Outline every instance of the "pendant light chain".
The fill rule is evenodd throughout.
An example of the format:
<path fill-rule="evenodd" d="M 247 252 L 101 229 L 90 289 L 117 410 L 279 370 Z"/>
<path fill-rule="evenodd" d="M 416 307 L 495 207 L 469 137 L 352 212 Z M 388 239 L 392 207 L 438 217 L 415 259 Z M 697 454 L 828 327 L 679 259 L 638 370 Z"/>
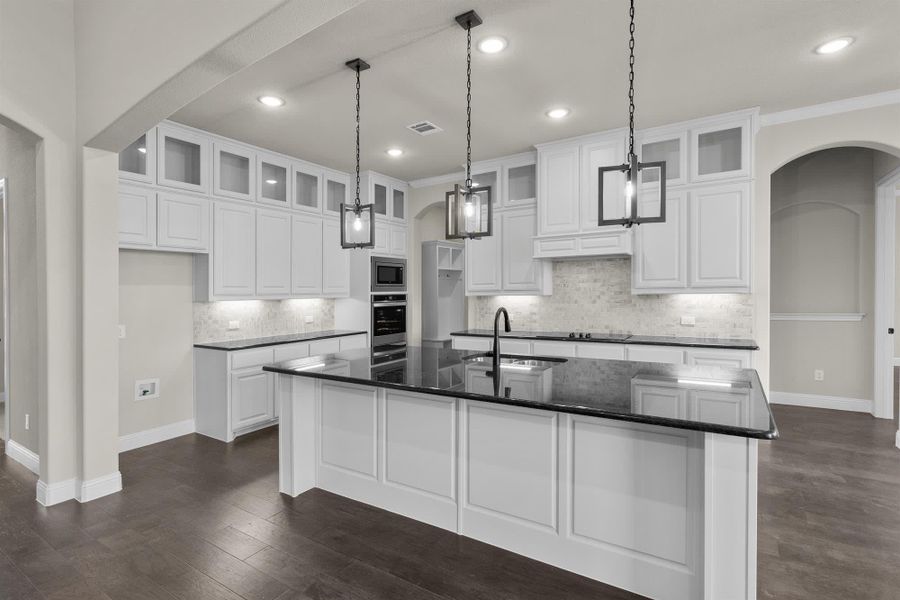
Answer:
<path fill-rule="evenodd" d="M 467 189 L 472 189 L 471 168 L 471 78 L 471 25 L 467 29 L 467 127 L 467 142 L 466 185 Z"/>
<path fill-rule="evenodd" d="M 361 87 L 360 82 L 360 69 L 358 65 L 356 69 L 356 184 L 355 205 L 357 213 L 359 215 L 360 199 L 360 91 Z"/>
<path fill-rule="evenodd" d="M 628 95 L 629 99 L 629 157 L 634 156 L 634 115 L 635 111 L 634 94 L 634 74 L 635 56 L 634 52 L 635 44 L 635 1 L 631 0 L 630 5 L 630 31 L 629 48 L 630 52 L 629 59 L 629 91 Z"/>

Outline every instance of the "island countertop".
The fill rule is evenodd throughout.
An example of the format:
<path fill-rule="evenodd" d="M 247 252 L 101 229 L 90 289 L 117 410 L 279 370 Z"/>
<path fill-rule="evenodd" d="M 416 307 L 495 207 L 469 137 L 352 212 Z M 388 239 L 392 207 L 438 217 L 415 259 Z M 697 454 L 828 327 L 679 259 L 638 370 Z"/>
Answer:
<path fill-rule="evenodd" d="M 528 362 L 530 357 L 508 356 L 513 362 L 502 365 L 499 385 L 495 384 L 490 357 L 478 352 L 411 346 L 393 360 L 373 363 L 369 349 L 359 349 L 283 362 L 263 367 L 268 372 L 534 408 L 756 439 L 776 439 L 778 431 L 756 370 L 703 366 L 687 366 L 627 361 L 574 358 L 546 358 L 537 363 Z"/>
<path fill-rule="evenodd" d="M 570 337 L 570 333 L 555 331 L 539 331 L 515 330 L 509 333 L 501 332 L 500 337 L 514 339 L 531 339 L 588 343 L 616 343 L 646 345 L 658 345 L 703 348 L 745 350 L 758 350 L 759 346 L 754 340 L 739 338 L 702 336 L 698 337 L 646 335 L 623 333 L 599 332 L 593 331 L 580 333 L 590 333 L 590 338 L 578 337 Z M 493 337 L 493 331 L 489 329 L 468 329 L 450 333 L 450 336 Z"/>

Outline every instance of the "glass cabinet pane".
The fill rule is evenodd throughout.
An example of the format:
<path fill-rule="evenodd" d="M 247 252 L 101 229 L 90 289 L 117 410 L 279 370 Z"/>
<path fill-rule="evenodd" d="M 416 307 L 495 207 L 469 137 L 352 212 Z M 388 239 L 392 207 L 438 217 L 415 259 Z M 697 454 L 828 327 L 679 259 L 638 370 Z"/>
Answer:
<path fill-rule="evenodd" d="M 313 208 L 318 208 L 318 177 L 314 175 L 297 171 L 295 183 L 295 201 L 297 206 Z"/>
<path fill-rule="evenodd" d="M 262 181 L 261 190 L 261 194 L 263 198 L 280 202 L 287 202 L 287 168 L 280 166 L 271 164 L 264 161 L 261 164 L 260 176 Z"/>
<path fill-rule="evenodd" d="M 219 179 L 218 186 L 222 190 L 239 194 L 246 195 L 250 194 L 250 159 L 247 157 L 220 150 L 218 154 L 219 166 Z"/>
<path fill-rule="evenodd" d="M 119 170 L 141 175 L 147 175 L 147 155 L 146 134 L 144 134 L 119 154 Z"/>
<path fill-rule="evenodd" d="M 742 166 L 742 127 L 736 127 L 729 129 L 700 133 L 697 138 L 697 154 L 698 158 L 697 173 L 701 175 L 706 175 L 740 170 Z"/>
<path fill-rule="evenodd" d="M 472 175 L 473 187 L 491 187 L 491 193 L 492 201 L 495 205 L 499 203 L 499 195 L 497 187 L 498 174 L 495 170 L 483 173 L 475 174 Z"/>
<path fill-rule="evenodd" d="M 513 202 L 531 200 L 536 197 L 536 165 L 532 164 L 517 167 L 513 167 L 508 170 L 508 201 Z"/>
<path fill-rule="evenodd" d="M 641 149 L 640 161 L 644 163 L 666 161 L 666 180 L 678 180 L 681 176 L 680 168 L 681 166 L 681 142 L 679 138 L 646 143 L 642 144 Z M 643 183 L 651 183 L 659 180 L 659 174 L 658 170 L 654 169 L 643 173 Z"/>
<path fill-rule="evenodd" d="M 395 219 L 405 219 L 405 194 L 404 190 L 392 189 L 393 199 L 392 214 Z"/>
<path fill-rule="evenodd" d="M 374 186 L 373 200 L 375 213 L 381 215 L 387 215 L 387 187 L 376 183 Z"/>
<path fill-rule="evenodd" d="M 340 204 L 347 202 L 346 193 L 346 185 L 343 183 L 329 179 L 327 182 L 326 192 L 327 196 L 326 203 L 326 209 L 333 212 L 340 212 Z"/>
<path fill-rule="evenodd" d="M 202 149 L 199 144 L 164 135 L 165 178 L 169 180 L 198 186 L 202 184 L 201 173 L 201 159 Z"/>

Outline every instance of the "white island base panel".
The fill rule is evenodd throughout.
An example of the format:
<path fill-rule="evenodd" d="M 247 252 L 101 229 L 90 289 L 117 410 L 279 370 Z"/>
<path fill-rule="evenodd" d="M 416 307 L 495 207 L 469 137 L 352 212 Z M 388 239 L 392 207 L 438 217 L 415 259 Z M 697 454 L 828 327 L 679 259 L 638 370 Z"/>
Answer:
<path fill-rule="evenodd" d="M 756 536 L 757 440 L 657 426 L 285 375 L 275 375 L 280 406 L 280 491 L 293 497 L 316 487 L 458 533 L 650 598 L 669 600 L 747 600 L 756 599 Z"/>

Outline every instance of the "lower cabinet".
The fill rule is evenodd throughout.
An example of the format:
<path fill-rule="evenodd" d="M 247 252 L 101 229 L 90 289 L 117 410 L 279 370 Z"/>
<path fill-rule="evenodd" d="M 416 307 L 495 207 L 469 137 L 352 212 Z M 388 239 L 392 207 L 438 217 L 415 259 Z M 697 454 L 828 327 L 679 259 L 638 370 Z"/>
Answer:
<path fill-rule="evenodd" d="M 194 392 L 196 432 L 226 442 L 231 442 L 236 437 L 277 423 L 279 417 L 273 375 L 261 369 L 266 365 L 316 355 L 367 347 L 367 337 L 364 333 L 352 335 L 234 351 L 200 348 L 194 349 Z"/>

